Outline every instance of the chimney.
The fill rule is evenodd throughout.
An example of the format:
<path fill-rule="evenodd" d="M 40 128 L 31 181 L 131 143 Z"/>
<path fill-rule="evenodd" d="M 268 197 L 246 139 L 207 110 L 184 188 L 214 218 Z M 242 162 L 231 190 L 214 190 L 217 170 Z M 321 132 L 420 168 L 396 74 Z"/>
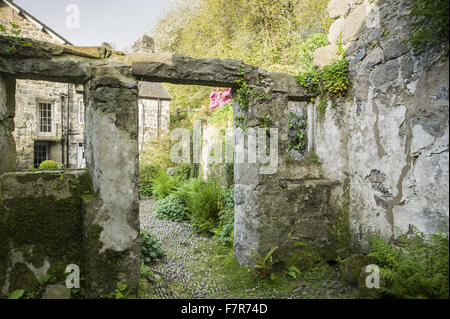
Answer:
<path fill-rule="evenodd" d="M 133 53 L 154 53 L 154 39 L 148 35 L 144 35 L 136 41 L 133 46 Z"/>

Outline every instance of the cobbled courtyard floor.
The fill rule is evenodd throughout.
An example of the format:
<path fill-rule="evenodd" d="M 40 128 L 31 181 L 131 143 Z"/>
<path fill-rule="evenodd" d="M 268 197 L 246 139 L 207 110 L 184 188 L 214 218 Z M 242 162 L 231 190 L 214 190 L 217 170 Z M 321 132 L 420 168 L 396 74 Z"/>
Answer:
<path fill-rule="evenodd" d="M 153 210 L 154 199 L 142 199 L 140 205 L 140 215 L 141 227 L 155 234 L 165 252 L 165 256 L 158 262 L 149 265 L 153 275 L 141 278 L 139 298 L 148 299 L 177 299 L 192 298 L 196 299 L 209 298 L 291 298 L 295 299 L 326 298 L 355 298 L 354 289 L 339 280 L 337 267 L 331 267 L 321 268 L 300 276 L 295 280 L 291 278 L 285 278 L 274 281 L 258 279 L 248 270 L 238 266 L 236 261 L 229 255 L 231 249 L 220 246 L 212 237 L 203 237 L 195 233 L 189 222 L 174 222 L 157 219 Z M 218 262 L 223 259 L 229 262 Z M 219 257 L 228 255 L 226 259 Z"/>

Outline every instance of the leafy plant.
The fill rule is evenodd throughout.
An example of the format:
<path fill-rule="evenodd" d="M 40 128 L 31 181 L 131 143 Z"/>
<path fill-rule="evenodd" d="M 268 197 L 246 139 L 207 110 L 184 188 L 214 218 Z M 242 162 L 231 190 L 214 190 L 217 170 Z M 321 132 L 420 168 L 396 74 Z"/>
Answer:
<path fill-rule="evenodd" d="M 236 96 L 234 97 L 235 101 L 239 104 L 240 109 L 247 110 L 250 102 L 255 99 L 264 97 L 266 96 L 255 89 L 250 88 L 248 84 L 245 79 L 246 77 L 245 72 L 242 66 L 239 68 L 239 78 L 236 82 L 238 88 L 236 92 Z"/>
<path fill-rule="evenodd" d="M 123 283 L 121 283 L 115 291 L 110 293 L 108 296 L 108 299 L 128 299 L 129 297 L 129 292 L 127 284 Z"/>
<path fill-rule="evenodd" d="M 192 224 L 197 231 L 206 234 L 213 233 L 213 230 L 217 227 L 219 214 L 223 207 L 222 204 L 222 188 L 219 182 L 215 179 L 209 179 L 207 182 L 199 178 L 197 179 L 191 179 L 184 183 L 177 191 L 176 195 L 185 202 L 188 211 L 188 215 L 192 222 Z"/>
<path fill-rule="evenodd" d="M 265 255 L 260 254 L 256 249 L 251 249 L 252 256 L 254 263 L 254 267 L 256 271 L 258 277 L 267 278 L 271 276 L 273 266 L 275 262 L 272 255 L 278 249 L 278 245 L 274 247 Z"/>
<path fill-rule="evenodd" d="M 273 118 L 269 115 L 260 115 L 258 118 L 259 122 L 260 120 L 261 126 L 262 128 L 266 128 L 267 131 L 271 126 L 273 123 Z"/>
<path fill-rule="evenodd" d="M 443 232 L 430 235 L 426 235 L 414 230 L 407 234 L 402 234 L 399 238 L 395 246 L 387 243 L 377 236 L 373 234 L 370 238 L 370 252 L 368 256 L 374 258 L 376 263 L 380 268 L 380 274 L 385 284 L 380 289 L 387 294 L 400 298 L 449 298 L 449 242 L 448 231 Z"/>
<path fill-rule="evenodd" d="M 297 267 L 293 266 L 289 266 L 285 274 L 289 276 L 295 280 L 296 280 L 298 275 L 300 274 L 300 270 Z"/>
<path fill-rule="evenodd" d="M 297 114 L 291 112 L 288 116 L 288 126 L 290 131 L 289 135 L 288 146 L 288 151 L 293 149 L 298 151 L 303 154 L 307 151 L 307 141 L 308 143 L 307 134 L 307 113 L 305 109 L 304 109 L 299 117 Z"/>
<path fill-rule="evenodd" d="M 349 70 L 349 64 L 345 57 L 345 52 L 342 45 L 342 33 L 337 40 L 339 58 L 334 60 L 329 64 L 320 69 L 314 66 L 313 59 L 313 51 L 328 44 L 327 36 L 323 34 L 315 34 L 307 39 L 301 49 L 299 71 L 297 76 L 297 80 L 299 84 L 307 88 L 314 102 L 316 97 L 320 96 L 320 101 L 318 106 L 321 117 L 325 114 L 328 98 L 334 99 L 345 96 L 350 84 L 348 76 Z"/>
<path fill-rule="evenodd" d="M 163 170 L 159 170 L 159 171 L 156 176 L 152 180 L 153 195 L 157 197 L 158 198 L 163 198 L 173 193 L 177 190 L 179 182 L 179 179 L 170 176 Z"/>
<path fill-rule="evenodd" d="M 140 234 L 141 254 L 141 264 L 147 264 L 159 261 L 164 254 L 164 250 L 162 249 L 158 239 L 155 235 L 141 228 Z"/>
<path fill-rule="evenodd" d="M 186 207 L 184 203 L 181 199 L 177 197 L 173 194 L 157 201 L 155 205 L 156 217 L 159 219 L 168 220 L 176 222 L 179 222 L 187 219 L 186 211 Z"/>
<path fill-rule="evenodd" d="M 181 164 L 177 164 L 173 169 L 173 176 L 181 181 L 183 181 L 187 180 L 191 177 L 192 173 L 192 165 L 187 163 L 179 163 Z"/>
<path fill-rule="evenodd" d="M 315 50 L 321 47 L 325 46 L 329 44 L 327 34 L 317 33 L 312 35 L 302 44 L 300 48 L 299 59 L 299 69 L 297 77 L 297 81 L 303 86 L 308 89 L 311 95 L 316 96 L 320 93 L 319 88 L 319 84 L 321 77 L 320 70 L 314 67 L 313 54 Z"/>
<path fill-rule="evenodd" d="M 410 24 L 412 36 L 406 40 L 410 47 L 417 51 L 423 50 L 428 46 L 444 45 L 448 54 L 449 38 L 449 0 L 412 0 L 413 4 L 408 10 L 408 15 L 414 21 Z"/>
<path fill-rule="evenodd" d="M 336 60 L 329 65 L 323 67 L 321 74 L 321 80 L 328 95 L 332 97 L 339 97 L 344 96 L 349 84 L 348 74 L 349 70 L 349 66 L 348 62 L 345 58 L 341 58 Z"/>
<path fill-rule="evenodd" d="M 146 265 L 141 263 L 140 273 L 142 277 L 149 277 L 153 276 L 153 272 L 151 271 L 150 267 Z"/>
<path fill-rule="evenodd" d="M 159 171 L 159 168 L 154 166 L 148 165 L 141 165 L 140 170 L 140 194 L 143 196 L 149 196 L 153 195 L 153 186 L 152 182 L 153 178 L 155 178 Z"/>
<path fill-rule="evenodd" d="M 14 290 L 9 296 L 8 299 L 21 299 L 24 295 L 25 291 L 22 289 L 16 289 L 18 290 Z"/>
<path fill-rule="evenodd" d="M 59 168 L 57 162 L 50 160 L 46 160 L 41 163 L 39 167 L 39 170 L 58 170 Z"/>
<path fill-rule="evenodd" d="M 232 125 L 233 121 L 233 103 L 229 102 L 221 108 L 218 109 L 214 111 L 208 119 L 208 123 L 213 125 L 218 128 L 223 130 L 224 129 L 228 127 L 231 122 Z"/>
<path fill-rule="evenodd" d="M 21 32 L 20 27 L 16 24 L 10 21 L 9 22 L 9 27 L 8 25 L 6 26 L 2 24 L 0 24 L 0 34 L 1 34 L 9 38 L 9 44 L 10 46 L 4 49 L 8 54 L 15 54 L 17 51 L 17 47 L 21 46 L 23 47 L 27 46 L 31 46 L 32 44 L 25 39 L 21 38 L 20 36 Z"/>

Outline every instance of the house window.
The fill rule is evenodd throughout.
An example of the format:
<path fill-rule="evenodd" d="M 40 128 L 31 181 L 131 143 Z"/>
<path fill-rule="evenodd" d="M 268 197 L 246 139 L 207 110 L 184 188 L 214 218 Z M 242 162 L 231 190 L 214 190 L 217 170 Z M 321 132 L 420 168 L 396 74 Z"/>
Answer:
<path fill-rule="evenodd" d="M 35 143 L 34 146 L 34 166 L 35 168 L 39 168 L 39 165 L 44 161 L 48 160 L 48 143 Z"/>
<path fill-rule="evenodd" d="M 54 134 L 54 124 L 52 103 L 38 103 L 38 136 L 53 136 Z"/>
<path fill-rule="evenodd" d="M 84 104 L 82 99 L 79 99 L 78 102 L 78 123 L 80 124 L 84 124 L 85 109 Z"/>

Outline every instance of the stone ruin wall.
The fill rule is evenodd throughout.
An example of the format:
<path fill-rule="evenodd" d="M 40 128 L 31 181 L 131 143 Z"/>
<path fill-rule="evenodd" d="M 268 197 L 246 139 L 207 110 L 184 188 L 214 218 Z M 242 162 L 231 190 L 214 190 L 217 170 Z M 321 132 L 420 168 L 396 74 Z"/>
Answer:
<path fill-rule="evenodd" d="M 338 208 L 348 206 L 350 224 L 355 241 L 365 248 L 367 243 L 367 235 L 375 232 L 388 239 L 398 234 L 398 230 L 407 231 L 411 225 L 426 233 L 436 232 L 443 223 L 448 225 L 449 211 L 449 130 L 448 126 L 449 114 L 449 59 L 436 48 L 414 55 L 402 41 L 410 37 L 408 17 L 405 10 L 412 2 L 402 0 L 378 1 L 332 0 L 328 8 L 330 15 L 336 20 L 330 28 L 329 41 L 335 44 L 339 33 L 343 33 L 343 42 L 350 64 L 350 75 L 352 86 L 347 98 L 338 100 L 334 107 L 329 103 L 325 116 L 316 122 L 315 150 L 323 162 L 322 167 L 326 177 L 337 180 L 348 187 L 339 186 L 333 193 L 334 202 Z"/>

